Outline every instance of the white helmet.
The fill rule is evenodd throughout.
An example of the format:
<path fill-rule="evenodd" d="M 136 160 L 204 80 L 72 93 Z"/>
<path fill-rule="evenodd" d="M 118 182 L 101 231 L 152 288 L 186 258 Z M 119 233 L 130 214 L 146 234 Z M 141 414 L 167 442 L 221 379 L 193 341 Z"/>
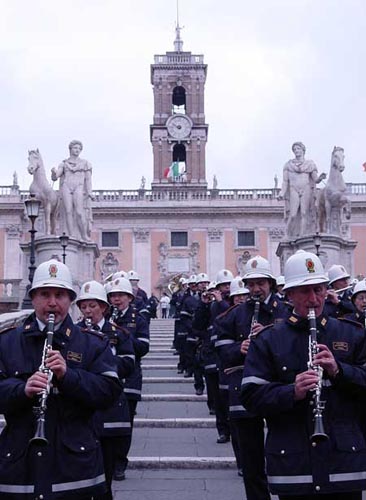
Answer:
<path fill-rule="evenodd" d="M 133 270 L 130 270 L 128 273 L 128 279 L 130 280 L 134 280 L 139 281 L 140 279 L 140 278 L 137 272 Z"/>
<path fill-rule="evenodd" d="M 194 275 L 192 275 L 187 279 L 187 283 L 188 285 L 191 284 L 196 284 L 197 282 L 197 276 L 193 274 Z"/>
<path fill-rule="evenodd" d="M 116 272 L 112 275 L 112 276 L 110 281 L 114 281 L 114 280 L 122 277 L 123 278 L 128 278 L 128 273 L 125 271 L 121 270 Z"/>
<path fill-rule="evenodd" d="M 207 291 L 214 290 L 216 289 L 217 283 L 216 281 L 212 281 L 208 284 L 207 289 Z"/>
<path fill-rule="evenodd" d="M 217 273 L 216 280 L 216 285 L 220 285 L 226 283 L 230 283 L 233 279 L 234 278 L 232 272 L 226 269 L 222 269 Z"/>
<path fill-rule="evenodd" d="M 358 293 L 362 292 L 366 292 L 366 279 L 364 279 L 360 281 L 355 285 L 352 295 L 352 300 L 353 302 L 355 298 Z"/>
<path fill-rule="evenodd" d="M 205 282 L 209 283 L 210 281 L 208 275 L 205 273 L 199 273 L 197 276 L 196 282 L 197 284 L 200 283 Z"/>
<path fill-rule="evenodd" d="M 249 294 L 250 292 L 244 285 L 244 283 L 241 277 L 237 276 L 231 281 L 230 286 L 230 297 L 234 296 L 239 295 Z"/>
<path fill-rule="evenodd" d="M 78 306 L 82 300 L 96 300 L 101 301 L 106 304 L 109 305 L 105 288 L 102 284 L 96 281 L 92 280 L 87 282 L 82 285 L 76 302 Z"/>
<path fill-rule="evenodd" d="M 182 276 L 183 277 L 180 277 L 178 282 L 181 284 L 186 284 L 187 279 L 186 278 Z"/>
<path fill-rule="evenodd" d="M 126 278 L 120 277 L 122 278 L 118 278 L 112 282 L 109 291 L 108 289 L 108 294 L 115 292 L 120 292 L 128 294 L 134 297 L 131 284 L 129 280 Z"/>
<path fill-rule="evenodd" d="M 113 282 L 111 281 L 109 281 L 104 284 L 104 288 L 107 295 L 108 295 L 108 294 L 111 289 L 113 285 Z"/>
<path fill-rule="evenodd" d="M 346 278 L 350 278 L 350 275 L 342 265 L 333 265 L 328 269 L 329 285 L 340 279 Z"/>
<path fill-rule="evenodd" d="M 250 279 L 261 278 L 266 278 L 276 280 L 271 270 L 269 261 L 258 255 L 248 260 L 245 266 L 245 273 L 242 280 Z"/>
<path fill-rule="evenodd" d="M 276 278 L 276 284 L 277 286 L 281 286 L 285 285 L 285 277 L 282 275 L 281 275 Z"/>
<path fill-rule="evenodd" d="M 70 293 L 71 300 L 75 300 L 76 294 L 73 288 L 71 274 L 69 268 L 64 264 L 54 259 L 42 263 L 36 268 L 33 279 L 32 286 L 29 291 L 30 296 L 32 296 L 32 292 L 37 289 L 49 287 L 60 288 L 68 290 Z"/>
<path fill-rule="evenodd" d="M 320 259 L 314 254 L 310 252 L 302 250 L 298 250 L 295 254 L 289 257 L 285 264 L 284 270 L 285 284 L 283 290 L 287 290 L 299 286 L 320 284 L 329 282 Z"/>

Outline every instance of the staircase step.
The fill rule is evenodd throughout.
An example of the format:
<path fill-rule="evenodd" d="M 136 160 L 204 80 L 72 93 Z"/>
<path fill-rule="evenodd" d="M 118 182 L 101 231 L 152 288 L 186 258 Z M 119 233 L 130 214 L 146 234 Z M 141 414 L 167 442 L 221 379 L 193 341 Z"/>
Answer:
<path fill-rule="evenodd" d="M 163 365 L 165 364 L 154 365 L 150 365 L 142 363 L 142 368 L 145 370 L 169 370 L 173 369 L 175 370 L 177 369 L 177 365 L 175 364 L 167 365 L 169 364 Z"/>
<path fill-rule="evenodd" d="M 134 426 L 139 428 L 143 427 L 160 428 L 215 428 L 216 426 L 215 418 L 209 418 L 134 418 Z"/>
<path fill-rule="evenodd" d="M 234 458 L 230 457 L 170 457 L 161 456 L 157 457 L 129 457 L 129 463 L 128 467 L 132 469 L 236 469 L 236 463 Z"/>
<path fill-rule="evenodd" d="M 153 401 L 186 402 L 207 402 L 207 395 L 198 396 L 194 394 L 178 394 L 173 393 L 169 394 L 142 394 L 142 401 L 147 401 L 145 402 Z"/>
<path fill-rule="evenodd" d="M 192 384 L 194 381 L 193 377 L 186 378 L 180 377 L 143 377 L 143 383 L 188 383 Z"/>

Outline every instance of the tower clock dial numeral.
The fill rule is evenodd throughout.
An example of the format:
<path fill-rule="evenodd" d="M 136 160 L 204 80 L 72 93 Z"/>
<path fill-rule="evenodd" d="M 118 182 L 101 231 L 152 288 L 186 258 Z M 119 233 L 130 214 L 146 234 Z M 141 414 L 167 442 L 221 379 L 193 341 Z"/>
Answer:
<path fill-rule="evenodd" d="M 178 139 L 182 139 L 188 137 L 191 131 L 192 125 L 188 117 L 184 115 L 175 115 L 168 119 L 167 124 L 167 129 L 170 135 L 174 138 Z"/>

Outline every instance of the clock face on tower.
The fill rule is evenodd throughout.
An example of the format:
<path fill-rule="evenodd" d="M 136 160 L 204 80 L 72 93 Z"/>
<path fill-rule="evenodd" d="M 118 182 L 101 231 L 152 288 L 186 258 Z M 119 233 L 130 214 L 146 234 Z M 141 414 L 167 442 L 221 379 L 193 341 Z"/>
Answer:
<path fill-rule="evenodd" d="M 176 139 L 183 139 L 189 136 L 192 127 L 192 123 L 189 117 L 185 115 L 177 115 L 179 114 L 173 116 L 168 119 L 166 124 L 168 132 L 169 132 L 170 136 Z"/>

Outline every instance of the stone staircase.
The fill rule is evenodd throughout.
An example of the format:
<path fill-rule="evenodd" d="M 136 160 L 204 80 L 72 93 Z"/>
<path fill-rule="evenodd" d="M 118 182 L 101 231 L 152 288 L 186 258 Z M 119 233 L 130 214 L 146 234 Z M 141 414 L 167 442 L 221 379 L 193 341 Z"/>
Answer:
<path fill-rule="evenodd" d="M 230 444 L 219 445 L 216 443 L 217 433 L 215 426 L 215 418 L 209 416 L 206 395 L 199 396 L 195 395 L 192 378 L 185 378 L 177 373 L 177 359 L 172 348 L 174 328 L 174 319 L 157 319 L 151 321 L 150 332 L 150 352 L 142 359 L 143 377 L 143 392 L 142 401 L 138 404 L 132 445 L 129 461 L 129 469 L 226 469 L 237 468 Z"/>

